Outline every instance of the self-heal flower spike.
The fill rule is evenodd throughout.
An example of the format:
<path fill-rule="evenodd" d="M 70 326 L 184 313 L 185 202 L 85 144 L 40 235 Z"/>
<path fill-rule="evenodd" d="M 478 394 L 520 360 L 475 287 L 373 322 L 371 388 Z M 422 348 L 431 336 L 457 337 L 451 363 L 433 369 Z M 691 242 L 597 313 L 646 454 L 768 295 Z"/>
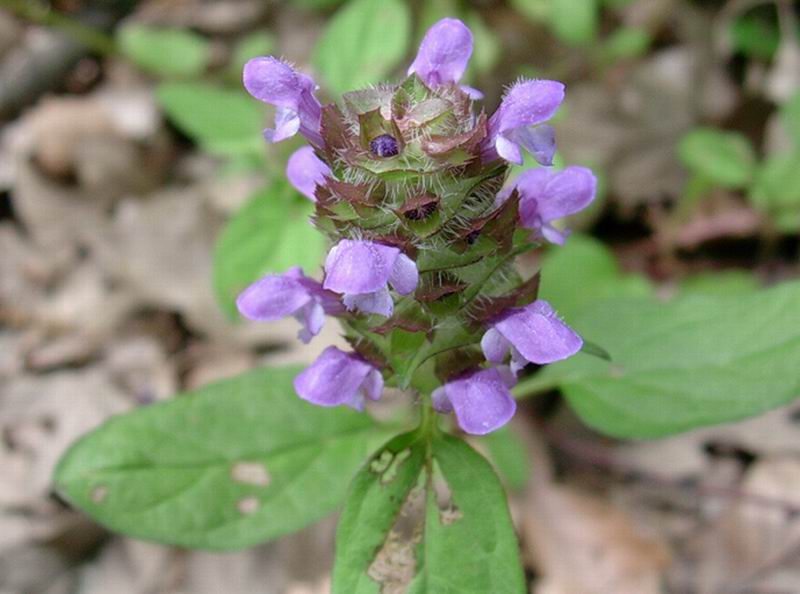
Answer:
<path fill-rule="evenodd" d="M 391 285 L 400 295 L 410 294 L 416 289 L 419 277 L 415 263 L 398 248 L 368 241 L 358 240 L 342 240 L 333 247 L 326 258 L 324 288 L 344 295 L 343 301 L 348 310 L 358 309 L 363 312 L 378 314 L 389 318 L 393 312 L 393 301 L 387 285 Z"/>
<path fill-rule="evenodd" d="M 268 129 L 264 131 L 265 138 L 270 142 L 278 142 L 295 135 L 298 131 L 315 146 L 322 146 L 323 142 L 320 134 L 321 112 L 321 105 L 313 94 L 317 87 L 311 78 L 297 71 L 285 62 L 273 57 L 260 57 L 249 60 L 244 66 L 243 81 L 246 90 L 254 97 L 277 108 L 275 118 L 275 129 Z"/>
<path fill-rule="evenodd" d="M 379 370 L 356 354 L 344 352 L 331 345 L 306 369 L 297 376 L 294 381 L 295 390 L 300 397 L 316 405 L 331 407 L 343 404 L 357 410 L 363 410 L 366 398 L 377 401 L 382 394 L 384 382 Z"/>
<path fill-rule="evenodd" d="M 503 426 L 515 415 L 516 403 L 509 389 L 514 383 L 513 375 L 509 373 L 507 368 L 490 368 L 476 371 L 452 380 L 435 390 L 432 395 L 433 405 L 436 410 L 442 413 L 454 411 L 459 426 L 467 433 L 477 435 L 487 434 Z"/>
<path fill-rule="evenodd" d="M 460 80 L 466 69 L 473 50 L 473 36 L 471 32 L 460 20 L 452 18 L 444 18 L 436 23 L 427 31 L 420 45 L 417 56 L 408 70 L 408 75 L 417 74 L 428 86 L 433 87 L 442 84 L 455 84 Z M 468 93 L 475 90 L 466 89 Z"/>
<path fill-rule="evenodd" d="M 506 311 L 482 337 L 481 346 L 486 359 L 493 363 L 502 363 L 509 352 L 511 352 L 511 369 L 515 374 L 528 363 L 546 364 L 567 358 L 580 351 L 583 345 L 582 338 L 560 319 L 547 301 L 537 300 L 523 308 L 514 308 Z"/>
<path fill-rule="evenodd" d="M 300 267 L 294 267 L 281 275 L 267 275 L 244 290 L 237 299 L 237 308 L 244 317 L 256 321 L 274 321 L 293 315 L 303 326 L 297 335 L 306 344 L 319 333 L 323 325 L 325 314 L 337 314 L 342 312 L 343 308 L 336 295 L 325 290 L 319 282 L 305 276 Z"/>
<path fill-rule="evenodd" d="M 405 80 L 347 92 L 338 101 L 321 107 L 314 96 L 314 82 L 277 58 L 258 58 L 245 65 L 245 84 L 252 95 L 277 107 L 276 129 L 266 135 L 273 142 L 299 132 L 311 142 L 291 155 L 285 173 L 294 187 L 314 202 L 313 224 L 333 246 L 326 257 L 322 284 L 293 273 L 265 278 L 240 296 L 240 310 L 256 320 L 293 315 L 302 321 L 304 341 L 318 332 L 325 314 L 336 316 L 352 354 L 330 347 L 298 377 L 294 386 L 301 397 L 318 405 L 363 407 L 366 399 L 379 397 L 384 379 L 402 388 L 434 390 L 430 397 L 416 400 L 444 412 L 453 411 L 463 431 L 483 435 L 504 425 L 517 408 L 509 390 L 519 369 L 529 361 L 544 363 L 567 357 L 581 348 L 582 340 L 537 298 L 537 276 L 524 281 L 514 264 L 517 255 L 540 244 L 540 237 L 555 242 L 564 240 L 553 221 L 586 206 L 594 194 L 595 180 L 587 170 L 572 167 L 560 173 L 544 169 L 520 177 L 515 187 L 502 191 L 511 163 L 521 163 L 524 148 L 542 164 L 551 164 L 555 150 L 554 130 L 546 124 L 564 99 L 564 84 L 551 80 L 523 80 L 511 86 L 492 117 L 475 108 L 476 91 L 460 85 L 473 50 L 473 33 L 458 19 L 446 18 L 435 23 L 425 35 Z M 517 242 L 520 227 L 526 227 L 537 241 Z"/>
<path fill-rule="evenodd" d="M 288 159 L 286 170 L 287 178 L 296 189 L 312 201 L 316 201 L 315 195 L 316 187 L 325 185 L 325 178 L 331 176 L 331 171 L 327 164 L 320 160 L 316 155 L 313 148 L 309 146 L 304 146 L 295 151 Z"/>
<path fill-rule="evenodd" d="M 520 165 L 524 162 L 521 148 L 527 149 L 541 165 L 551 165 L 555 152 L 555 135 L 553 129 L 543 123 L 553 116 L 563 101 L 565 86 L 560 82 L 548 80 L 524 80 L 515 84 L 508 90 L 496 112 L 489 119 L 489 133 L 482 147 L 482 158 L 484 162 L 491 162 L 498 158 Z"/>
<path fill-rule="evenodd" d="M 595 176 L 587 167 L 571 166 L 559 171 L 542 168 L 538 168 L 527 171 L 518 178 L 514 185 L 520 195 L 519 216 L 523 227 L 534 231 L 534 235 L 540 235 L 552 243 L 561 244 L 565 242 L 567 234 L 552 225 L 553 221 L 576 213 L 587 207 L 593 200 L 596 193 L 597 181 Z"/>

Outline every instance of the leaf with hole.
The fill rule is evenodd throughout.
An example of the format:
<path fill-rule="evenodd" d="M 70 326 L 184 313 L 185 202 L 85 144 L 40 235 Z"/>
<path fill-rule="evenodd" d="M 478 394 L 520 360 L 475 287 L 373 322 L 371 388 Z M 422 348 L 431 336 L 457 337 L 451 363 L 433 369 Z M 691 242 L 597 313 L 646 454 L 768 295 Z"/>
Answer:
<path fill-rule="evenodd" d="M 366 455 L 385 434 L 368 416 L 345 408 L 327 409 L 312 406 L 296 396 L 291 383 L 299 368 L 260 369 L 189 392 L 170 401 L 145 407 L 112 419 L 74 444 L 60 461 L 54 477 L 57 490 L 67 500 L 110 529 L 140 538 L 187 547 L 224 550 L 248 547 L 303 528 L 330 513 L 343 501 L 348 484 Z"/>
<path fill-rule="evenodd" d="M 410 492 L 416 485 L 425 460 L 425 444 L 418 431 L 397 436 L 377 451 L 359 471 L 352 483 L 337 528 L 335 563 L 333 574 L 332 592 L 346 594 L 379 594 L 381 581 L 386 570 L 381 564 L 389 564 L 389 555 L 401 553 L 401 548 L 406 546 L 406 556 L 413 558 L 413 543 L 403 543 L 399 534 L 389 534 L 394 524 L 399 520 L 400 511 Z"/>

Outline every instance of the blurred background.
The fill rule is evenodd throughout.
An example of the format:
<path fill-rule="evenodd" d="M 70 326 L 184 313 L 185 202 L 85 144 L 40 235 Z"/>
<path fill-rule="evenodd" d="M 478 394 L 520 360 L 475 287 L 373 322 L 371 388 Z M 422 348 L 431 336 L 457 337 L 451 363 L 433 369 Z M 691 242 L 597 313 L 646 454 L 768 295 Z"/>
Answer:
<path fill-rule="evenodd" d="M 326 247 L 307 222 L 312 206 L 282 179 L 285 162 L 300 140 L 267 146 L 260 133 L 273 114 L 241 90 L 241 64 L 255 55 L 282 55 L 316 78 L 322 98 L 403 75 L 427 26 L 445 16 L 460 16 L 475 33 L 475 52 L 465 82 L 486 92 L 485 110 L 493 111 L 506 85 L 520 77 L 554 78 L 567 83 L 567 99 L 557 118 L 558 164 L 587 164 L 601 177 L 601 192 L 592 208 L 569 223 L 577 231 L 565 246 L 524 263 L 553 271 L 548 295 L 568 321 L 598 297 L 640 295 L 665 300 L 688 294 L 744 293 L 800 274 L 800 3 L 787 0 L 79 0 L 0 0 L 0 594 L 326 593 L 335 519 L 255 550 L 223 555 L 181 550 L 113 536 L 65 504 L 51 489 L 52 466 L 69 443 L 110 416 L 266 363 L 309 361 L 326 345 L 341 340 L 333 323 L 307 348 L 295 341 L 295 323 L 237 324 L 233 297 L 259 275 L 298 264 L 317 272 Z M 614 441 L 590 432 L 553 392 L 524 405 L 514 424 L 514 447 L 506 448 L 506 475 L 532 589 L 539 594 L 797 594 L 800 590 L 800 408 L 792 405 L 752 420 L 639 444 Z"/>

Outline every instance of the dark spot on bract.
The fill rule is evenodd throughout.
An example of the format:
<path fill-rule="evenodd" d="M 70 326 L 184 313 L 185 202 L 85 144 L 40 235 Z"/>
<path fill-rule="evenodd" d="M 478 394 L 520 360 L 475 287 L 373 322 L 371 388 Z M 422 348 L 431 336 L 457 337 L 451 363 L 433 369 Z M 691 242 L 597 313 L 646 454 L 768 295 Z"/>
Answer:
<path fill-rule="evenodd" d="M 399 148 L 398 141 L 392 136 L 388 134 L 384 134 L 379 136 L 378 136 L 370 141 L 370 149 L 373 154 L 379 157 L 389 157 L 396 156 L 399 152 Z"/>

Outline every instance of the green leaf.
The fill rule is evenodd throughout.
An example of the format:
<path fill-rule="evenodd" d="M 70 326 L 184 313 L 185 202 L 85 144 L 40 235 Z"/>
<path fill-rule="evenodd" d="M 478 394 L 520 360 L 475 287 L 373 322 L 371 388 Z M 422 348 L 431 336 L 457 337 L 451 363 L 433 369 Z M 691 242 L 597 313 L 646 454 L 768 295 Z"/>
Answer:
<path fill-rule="evenodd" d="M 152 73 L 167 76 L 190 77 L 199 75 L 204 71 L 209 60 L 210 50 L 208 41 L 203 37 L 184 29 L 159 29 L 136 24 L 132 24 L 122 27 L 117 34 L 118 45 L 123 54 L 139 66 Z"/>
<path fill-rule="evenodd" d="M 747 138 L 740 133 L 719 130 L 711 128 L 698 128 L 689 132 L 683 137 L 678 146 L 678 155 L 683 164 L 693 172 L 720 186 L 730 188 L 746 187 L 752 176 L 755 164 L 755 155 L 752 146 Z"/>
<path fill-rule="evenodd" d="M 614 358 L 611 363 L 581 354 L 548 367 L 542 372 L 543 379 L 558 383 L 576 412 L 590 425 L 610 435 L 628 438 L 653 438 L 685 431 L 697 427 L 742 419 L 785 404 L 800 395 L 800 306 L 800 282 L 792 282 L 766 290 L 727 296 L 691 296 L 666 303 L 659 303 L 648 300 L 610 300 L 585 310 L 572 324 L 582 335 L 603 345 Z"/>
<path fill-rule="evenodd" d="M 505 493 L 489 463 L 462 440 L 446 435 L 439 435 L 433 443 L 433 455 L 446 484 L 445 495 L 449 490 L 449 500 L 437 500 L 436 489 L 428 488 L 424 536 L 419 548 L 418 571 L 408 590 L 409 594 L 484 594 L 488 593 L 523 594 L 528 591 L 519 557 L 518 544 L 507 505 Z"/>
<path fill-rule="evenodd" d="M 379 577 L 378 572 L 370 569 L 379 557 L 388 556 L 390 547 L 399 543 L 390 542 L 385 551 L 380 551 L 388 533 L 397 520 L 398 514 L 409 493 L 417 482 L 425 460 L 425 443 L 419 440 L 419 431 L 397 436 L 371 457 L 355 477 L 349 491 L 337 528 L 335 562 L 332 587 L 333 593 L 363 594 L 380 592 L 379 582 L 371 576 Z"/>
<path fill-rule="evenodd" d="M 530 460 L 525 445 L 519 436 L 510 427 L 505 426 L 478 439 L 486 448 L 489 459 L 501 477 L 512 489 L 521 490 L 526 486 L 530 477 Z"/>
<path fill-rule="evenodd" d="M 407 53 L 411 29 L 410 12 L 402 0 L 352 0 L 335 13 L 318 41 L 313 53 L 313 63 L 330 90 L 338 94 L 368 86 L 382 81 Z"/>
<path fill-rule="evenodd" d="M 729 33 L 734 49 L 750 57 L 771 60 L 777 51 L 780 43 L 780 34 L 776 22 L 770 22 L 760 17 L 752 15 L 742 15 L 731 24 Z"/>
<path fill-rule="evenodd" d="M 313 204 L 298 194 L 287 182 L 280 180 L 255 194 L 227 223 L 216 242 L 213 259 L 213 287 L 218 300 L 224 312 L 232 319 L 237 319 L 235 299 L 242 290 L 266 274 L 284 272 L 293 266 L 300 266 L 309 276 L 313 276 L 320 267 L 326 240 L 308 221 L 314 210 Z"/>
<path fill-rule="evenodd" d="M 156 95 L 159 103 L 169 119 L 183 132 L 209 151 L 224 155 L 234 155 L 251 152 L 264 153 L 264 141 L 261 134 L 264 122 L 262 106 L 243 92 L 223 89 L 210 84 L 195 82 L 197 83 L 164 83 L 157 88 Z"/>
<path fill-rule="evenodd" d="M 800 147 L 793 152 L 786 154 L 777 154 L 768 158 L 762 162 L 756 173 L 755 180 L 750 190 L 748 198 L 753 206 L 769 215 L 780 230 L 787 232 L 793 232 L 800 229 Z"/>
<path fill-rule="evenodd" d="M 308 10 L 323 10 L 340 4 L 343 0 L 292 0 L 292 4 L 300 8 Z"/>
<path fill-rule="evenodd" d="M 555 34 L 564 42 L 571 45 L 584 45 L 589 43 L 595 38 L 598 26 L 599 14 L 599 8 L 596 0 L 550 0 L 549 20 Z"/>
<path fill-rule="evenodd" d="M 753 292 L 759 288 L 758 280 L 752 272 L 745 270 L 728 270 L 726 271 L 700 273 L 682 279 L 680 283 L 680 290 L 682 294 L 719 295 L 729 295 Z"/>
<path fill-rule="evenodd" d="M 614 62 L 618 60 L 635 58 L 644 55 L 651 44 L 651 36 L 646 30 L 630 27 L 624 27 L 616 30 L 606 39 L 602 47 L 602 51 L 604 58 L 610 62 Z"/>
<path fill-rule="evenodd" d="M 533 22 L 541 22 L 546 21 L 550 12 L 550 0 L 510 0 L 512 7 L 519 13 Z"/>
<path fill-rule="evenodd" d="M 430 453 L 421 433 L 413 432 L 396 437 L 374 455 L 354 479 L 337 530 L 336 561 L 333 578 L 332 594 L 379 594 L 389 587 L 411 594 L 484 594 L 491 592 L 521 594 L 526 591 L 516 537 L 507 506 L 505 493 L 489 463 L 462 440 L 448 435 L 437 435 L 432 442 L 432 454 L 437 470 L 427 461 Z M 425 489 L 414 489 L 423 470 Z"/>
<path fill-rule="evenodd" d="M 170 401 L 149 406 L 114 418 L 73 445 L 61 460 L 55 474 L 56 488 L 65 498 L 108 528 L 139 538 L 188 547 L 223 550 L 243 548 L 295 531 L 330 513 L 342 502 L 349 482 L 381 431 L 368 416 L 345 408 L 323 409 L 302 401 L 295 394 L 291 383 L 299 368 L 260 369 L 195 390 Z"/>
<path fill-rule="evenodd" d="M 612 252 L 601 242 L 590 237 L 576 234 L 570 237 L 564 246 L 555 249 L 548 253 L 543 262 L 541 274 L 540 297 L 549 301 L 560 315 L 570 322 L 574 319 L 588 306 L 606 298 L 623 296 L 644 297 L 652 295 L 653 290 L 646 278 L 636 275 L 623 275 Z M 607 348 L 598 337 L 597 342 Z"/>
<path fill-rule="evenodd" d="M 797 91 L 794 95 L 787 100 L 780 108 L 780 117 L 782 122 L 790 136 L 793 140 L 797 149 L 800 150 L 800 91 Z"/>

